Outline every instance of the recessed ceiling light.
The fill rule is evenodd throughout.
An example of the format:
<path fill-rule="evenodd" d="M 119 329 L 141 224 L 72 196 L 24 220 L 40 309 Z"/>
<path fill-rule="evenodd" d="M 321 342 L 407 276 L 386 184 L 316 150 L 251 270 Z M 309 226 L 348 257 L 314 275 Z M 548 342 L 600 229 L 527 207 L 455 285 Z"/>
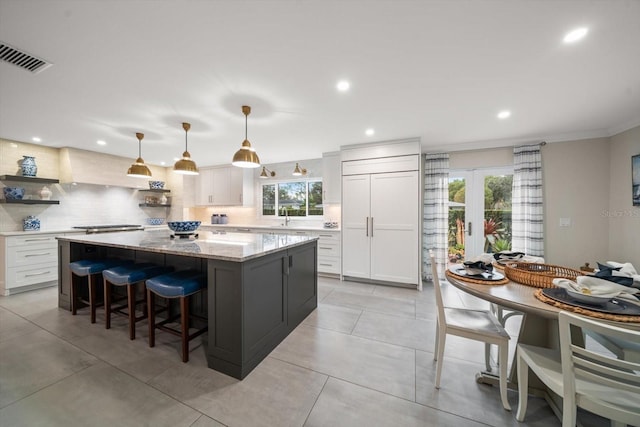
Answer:
<path fill-rule="evenodd" d="M 167 162 L 161 161 L 160 164 L 164 166 L 166 163 Z"/>
<path fill-rule="evenodd" d="M 41 138 L 37 137 L 33 137 L 32 140 L 35 142 L 41 142 Z"/>
<path fill-rule="evenodd" d="M 348 81 L 342 80 L 344 81 L 339 81 L 336 86 L 339 91 L 344 91 L 342 92 L 349 90 L 350 86 L 350 84 Z"/>
<path fill-rule="evenodd" d="M 99 140 L 96 142 L 98 145 L 102 145 L 102 146 L 106 145 L 106 142 L 103 140 Z"/>
<path fill-rule="evenodd" d="M 500 112 L 499 112 L 497 116 L 500 119 L 505 119 L 509 117 L 510 117 L 511 113 L 510 111 L 505 110 Z"/>
<path fill-rule="evenodd" d="M 367 136 L 371 136 L 375 134 L 375 130 L 371 128 L 367 129 L 366 129 L 365 133 Z"/>
<path fill-rule="evenodd" d="M 580 40 L 585 37 L 588 31 L 589 30 L 585 27 L 581 27 L 573 30 L 566 34 L 564 38 L 563 39 L 564 43 L 573 43 Z"/>

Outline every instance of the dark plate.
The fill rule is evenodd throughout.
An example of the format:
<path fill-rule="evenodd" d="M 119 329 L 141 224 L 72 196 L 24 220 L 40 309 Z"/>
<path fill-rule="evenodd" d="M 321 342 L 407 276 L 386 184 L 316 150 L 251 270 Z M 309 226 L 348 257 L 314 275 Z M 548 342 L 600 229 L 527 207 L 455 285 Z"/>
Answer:
<path fill-rule="evenodd" d="M 624 299 L 613 298 L 602 304 L 589 304 L 584 302 L 578 301 L 569 295 L 564 288 L 545 288 L 541 292 L 546 296 L 560 302 L 598 312 L 627 315 L 640 315 L 640 299 L 637 304 L 636 304 L 622 300 Z"/>
<path fill-rule="evenodd" d="M 471 275 L 466 272 L 463 266 L 458 265 L 454 265 L 449 267 L 449 271 L 455 275 L 462 278 L 466 278 L 478 280 L 490 281 L 499 281 L 505 278 L 504 274 L 494 270 L 492 274 L 486 272 L 479 275 Z"/>

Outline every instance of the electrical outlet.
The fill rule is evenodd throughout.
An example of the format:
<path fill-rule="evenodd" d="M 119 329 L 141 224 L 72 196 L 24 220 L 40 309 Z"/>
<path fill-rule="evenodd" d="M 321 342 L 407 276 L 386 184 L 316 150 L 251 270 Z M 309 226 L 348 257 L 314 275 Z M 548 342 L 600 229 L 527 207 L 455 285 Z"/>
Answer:
<path fill-rule="evenodd" d="M 571 225 L 571 219 L 569 218 L 560 218 L 559 222 L 559 226 L 562 227 L 570 227 Z"/>

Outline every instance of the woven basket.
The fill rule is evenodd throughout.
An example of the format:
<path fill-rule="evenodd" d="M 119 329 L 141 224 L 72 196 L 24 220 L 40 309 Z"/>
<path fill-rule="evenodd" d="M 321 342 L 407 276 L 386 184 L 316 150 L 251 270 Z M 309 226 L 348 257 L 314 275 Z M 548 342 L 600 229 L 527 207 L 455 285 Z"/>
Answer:
<path fill-rule="evenodd" d="M 547 264 L 520 262 L 515 262 L 507 264 L 504 270 L 507 277 L 513 281 L 530 286 L 540 288 L 552 288 L 556 286 L 552 283 L 554 278 L 565 278 L 575 280 L 579 276 L 585 275 L 585 273 L 580 271 L 565 267 Z"/>

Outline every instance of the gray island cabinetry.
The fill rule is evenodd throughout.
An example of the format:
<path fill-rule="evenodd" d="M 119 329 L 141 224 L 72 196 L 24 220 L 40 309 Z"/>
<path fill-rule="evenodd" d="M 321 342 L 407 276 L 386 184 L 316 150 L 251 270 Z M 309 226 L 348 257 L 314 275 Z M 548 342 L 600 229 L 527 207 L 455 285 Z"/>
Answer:
<path fill-rule="evenodd" d="M 169 230 L 156 230 L 58 237 L 59 260 L 59 307 L 70 309 L 70 275 L 68 263 L 81 259 L 107 257 L 116 257 L 173 266 L 177 269 L 195 268 L 206 274 L 208 282 L 207 289 L 202 298 L 192 300 L 192 309 L 208 317 L 208 334 L 204 344 L 209 367 L 239 379 L 243 378 L 254 368 L 298 325 L 317 307 L 317 237 L 309 236 L 238 233 L 223 234 L 200 231 L 197 239 L 172 238 Z"/>

